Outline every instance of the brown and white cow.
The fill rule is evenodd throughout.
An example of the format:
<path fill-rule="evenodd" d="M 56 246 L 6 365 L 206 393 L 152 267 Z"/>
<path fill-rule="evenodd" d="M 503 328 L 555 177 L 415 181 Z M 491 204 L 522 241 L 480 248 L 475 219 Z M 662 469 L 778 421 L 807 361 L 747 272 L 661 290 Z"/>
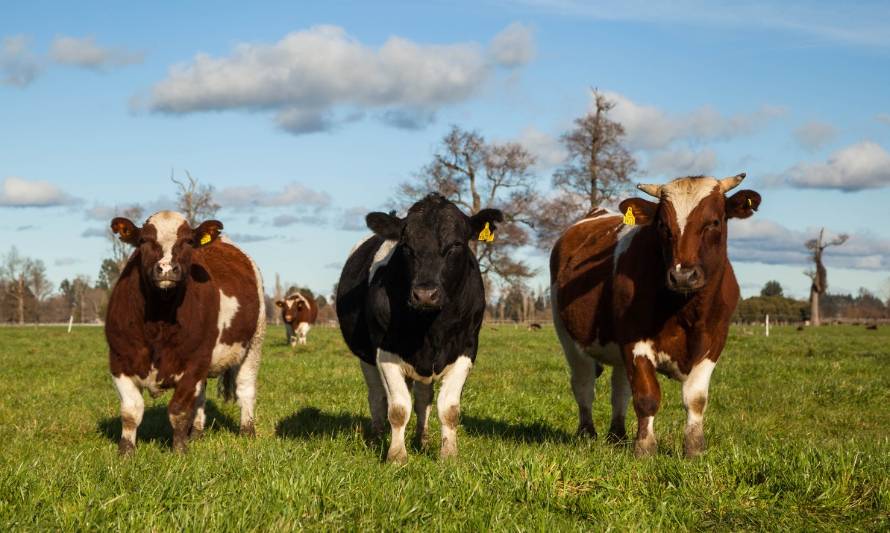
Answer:
<path fill-rule="evenodd" d="M 307 335 L 312 326 L 316 321 L 318 313 L 317 303 L 299 292 L 295 292 L 284 299 L 275 302 L 276 306 L 281 309 L 281 316 L 285 326 L 288 344 L 294 348 L 298 342 L 302 345 L 307 344 Z"/>
<path fill-rule="evenodd" d="M 745 173 L 728 178 L 694 177 L 681 178 L 664 185 L 638 185 L 640 189 L 658 199 L 657 203 L 631 197 L 620 204 L 621 215 L 598 209 L 566 230 L 553 248 L 550 264 L 555 327 L 571 370 L 571 384 L 579 410 L 579 432 L 596 436 L 591 414 L 595 379 L 601 371 L 600 363 L 612 366 L 612 417 L 608 438 L 621 441 L 625 436 L 625 419 L 628 399 L 631 395 L 639 424 L 634 446 L 637 457 L 653 454 L 657 448 L 653 422 L 660 405 L 661 394 L 656 371 L 682 382 L 682 399 L 687 412 L 684 448 L 687 456 L 699 455 L 704 449 L 703 415 L 707 404 L 710 376 L 726 342 L 731 317 L 739 298 L 739 288 L 727 255 L 727 221 L 731 218 L 748 218 L 759 208 L 760 194 L 747 189 L 725 196 L 744 179 Z"/>
<path fill-rule="evenodd" d="M 262 280 L 255 263 L 242 251 L 221 235 L 222 223 L 211 219 L 192 229 L 181 213 L 162 211 L 148 218 L 141 228 L 126 218 L 114 218 L 110 227 L 122 240 L 135 248 L 110 296 L 105 329 L 109 349 L 110 371 L 121 402 L 122 434 L 118 450 L 123 455 L 134 451 L 137 429 L 143 417 L 144 405 L 142 391 L 147 389 L 154 397 L 164 389 L 175 389 L 167 408 L 173 431 L 173 449 L 184 452 L 189 436 L 199 436 L 203 431 L 206 418 L 204 409 L 207 377 L 220 376 L 220 387 L 229 397 L 236 396 L 241 410 L 240 426 L 242 434 L 254 435 L 254 410 L 257 374 L 266 324 Z"/>

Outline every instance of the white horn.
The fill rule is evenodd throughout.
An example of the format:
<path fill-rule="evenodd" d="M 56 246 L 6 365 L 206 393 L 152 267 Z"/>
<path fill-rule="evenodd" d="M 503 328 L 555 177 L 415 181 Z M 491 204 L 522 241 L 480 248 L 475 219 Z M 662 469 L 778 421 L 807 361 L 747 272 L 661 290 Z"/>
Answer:
<path fill-rule="evenodd" d="M 722 193 L 726 193 L 734 188 L 739 185 L 746 176 L 744 172 L 737 175 L 729 177 L 724 178 L 719 181 L 720 189 Z"/>
<path fill-rule="evenodd" d="M 638 184 L 637 187 L 640 190 L 656 198 L 660 198 L 662 186 L 653 184 Z"/>

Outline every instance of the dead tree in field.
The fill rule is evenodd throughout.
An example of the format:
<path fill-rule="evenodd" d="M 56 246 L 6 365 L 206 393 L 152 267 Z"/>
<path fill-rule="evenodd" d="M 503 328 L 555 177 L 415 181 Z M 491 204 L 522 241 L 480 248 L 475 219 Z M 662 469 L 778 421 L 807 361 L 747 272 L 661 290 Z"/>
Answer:
<path fill-rule="evenodd" d="M 824 233 L 824 227 L 820 231 L 818 238 L 807 241 L 806 246 L 813 254 L 813 260 L 815 264 L 815 270 L 804 272 L 812 280 L 810 295 L 811 319 L 811 324 L 815 326 L 819 326 L 821 322 L 820 317 L 819 298 L 827 289 L 827 273 L 822 260 L 823 254 L 826 247 L 833 246 L 840 246 L 848 240 L 848 235 L 842 234 L 829 241 L 823 241 Z"/>
<path fill-rule="evenodd" d="M 621 124 L 610 119 L 607 114 L 616 105 L 599 91 L 593 90 L 594 109 L 574 121 L 574 128 L 562 135 L 560 139 L 568 155 L 567 159 L 553 174 L 552 182 L 557 194 L 543 201 L 537 211 L 538 247 L 549 249 L 558 236 L 568 226 L 591 210 L 613 201 L 629 187 L 631 175 L 636 171 L 637 165 L 635 158 L 621 143 L 626 132 Z"/>
<path fill-rule="evenodd" d="M 200 224 L 203 220 L 213 218 L 221 206 L 214 201 L 214 189 L 212 185 L 201 184 L 198 179 L 194 178 L 186 170 L 187 183 L 176 179 L 171 169 L 170 180 L 178 186 L 177 195 L 177 207 L 192 226 Z"/>

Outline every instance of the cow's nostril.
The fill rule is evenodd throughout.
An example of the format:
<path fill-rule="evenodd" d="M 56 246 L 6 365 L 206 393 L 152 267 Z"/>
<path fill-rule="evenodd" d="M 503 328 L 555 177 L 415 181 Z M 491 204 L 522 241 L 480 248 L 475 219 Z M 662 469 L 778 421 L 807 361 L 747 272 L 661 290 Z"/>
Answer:
<path fill-rule="evenodd" d="M 171 268 L 171 274 L 178 276 L 180 274 L 181 270 L 180 266 L 178 264 L 174 264 Z"/>

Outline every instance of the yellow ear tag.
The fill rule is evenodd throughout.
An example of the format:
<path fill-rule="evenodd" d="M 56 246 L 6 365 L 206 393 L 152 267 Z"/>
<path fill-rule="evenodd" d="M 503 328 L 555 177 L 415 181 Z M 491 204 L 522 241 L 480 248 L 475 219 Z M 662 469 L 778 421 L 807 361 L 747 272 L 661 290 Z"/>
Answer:
<path fill-rule="evenodd" d="M 623 219 L 623 223 L 626 225 L 633 226 L 635 225 L 635 217 L 633 213 L 632 207 L 628 207 Z"/>
<path fill-rule="evenodd" d="M 209 233 L 205 233 L 200 239 L 200 243 L 202 246 L 208 244 L 212 239 L 211 235 Z"/>
<path fill-rule="evenodd" d="M 753 203 L 752 205 L 752 200 L 749 198 L 747 198 L 747 201 L 748 207 L 752 207 Z"/>
<path fill-rule="evenodd" d="M 494 233 L 490 229 L 489 223 L 487 221 L 483 229 L 479 234 L 478 239 L 479 241 L 492 242 L 494 241 Z"/>

